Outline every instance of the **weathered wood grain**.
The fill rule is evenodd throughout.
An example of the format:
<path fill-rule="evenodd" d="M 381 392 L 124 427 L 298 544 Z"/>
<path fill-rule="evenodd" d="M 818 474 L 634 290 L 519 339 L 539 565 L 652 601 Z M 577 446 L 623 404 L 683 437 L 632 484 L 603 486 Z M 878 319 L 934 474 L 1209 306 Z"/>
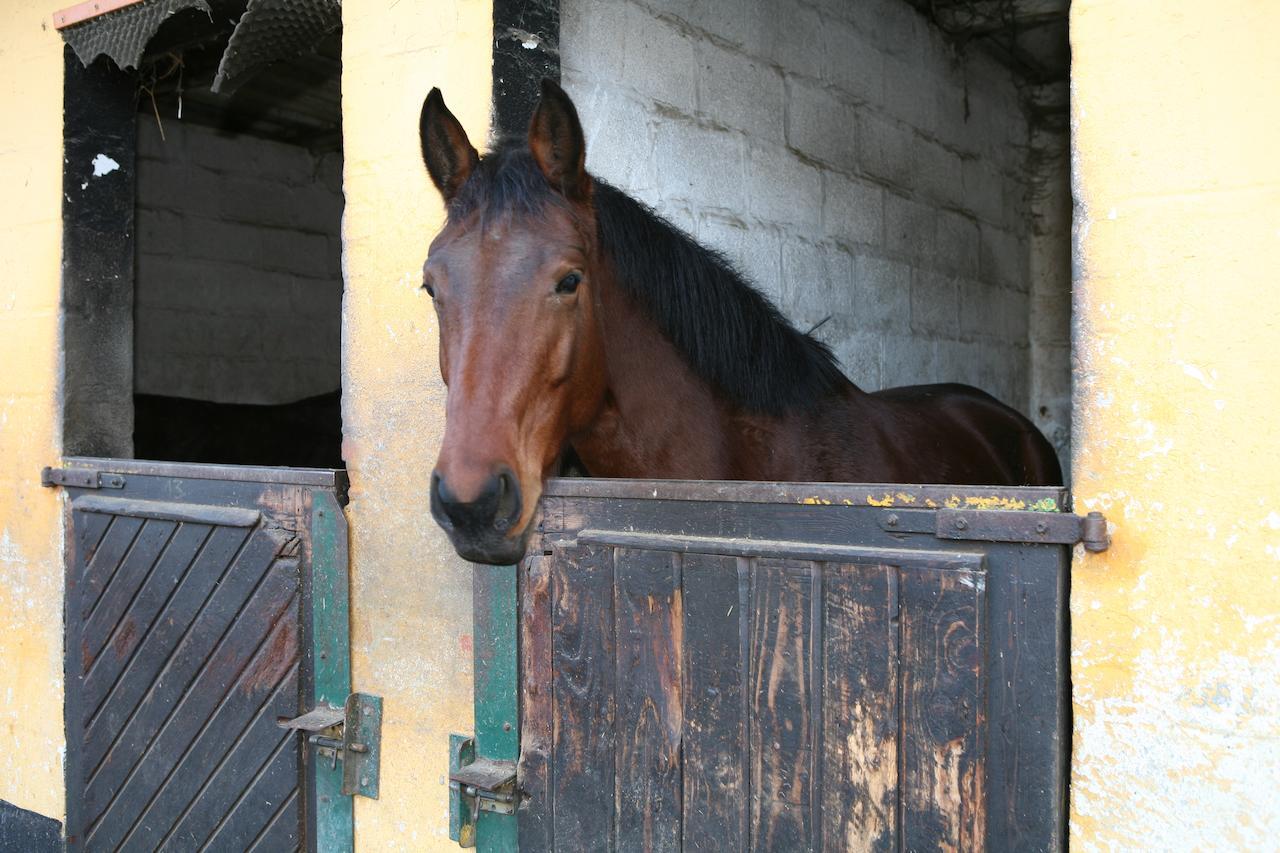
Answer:
<path fill-rule="evenodd" d="M 816 688 L 811 667 L 810 607 L 811 579 L 809 563 L 759 558 L 754 563 L 750 652 L 752 783 L 750 850 L 813 850 L 813 828 L 811 818 L 811 794 L 814 745 L 811 694 Z"/>
<path fill-rule="evenodd" d="M 607 849 L 615 840 L 616 729 L 613 555 L 611 549 L 589 547 L 565 549 L 556 555 L 552 568 L 552 600 L 554 728 L 552 768 L 553 832 L 556 851 Z"/>
<path fill-rule="evenodd" d="M 902 843 L 905 849 L 980 850 L 985 842 L 984 764 L 980 734 L 985 722 L 985 677 L 981 639 L 981 600 L 986 576 L 979 572 L 951 572 L 916 569 L 902 572 L 902 707 L 901 762 Z"/>
<path fill-rule="evenodd" d="M 739 588 L 748 593 L 749 576 L 745 570 L 740 577 L 737 559 L 728 556 L 692 554 L 683 556 L 684 648 L 685 700 L 683 747 L 683 842 L 685 851 L 733 851 L 745 849 L 747 836 L 747 730 L 746 697 L 742 643 L 748 623 L 749 600 L 739 601 Z"/>
<path fill-rule="evenodd" d="M 679 578 L 680 556 L 667 553 L 618 549 L 615 553 L 618 766 L 617 771 L 617 848 L 621 851 L 679 851 L 681 843 L 681 738 L 683 729 L 682 660 L 683 605 Z"/>
<path fill-rule="evenodd" d="M 518 832 L 521 845 L 527 850 L 552 850 L 553 846 L 550 775 L 554 727 L 551 610 L 551 558 L 538 554 L 526 559 L 520 568 L 519 585 L 520 612 L 521 726 L 521 751 L 517 771 L 519 787 L 526 795 L 517 812 Z"/>
<path fill-rule="evenodd" d="M 886 566 L 829 564 L 823 590 L 824 655 L 823 688 L 824 711 L 821 749 L 824 756 L 822 810 L 824 850 L 892 851 L 897 849 L 898 727 L 897 569 Z"/>

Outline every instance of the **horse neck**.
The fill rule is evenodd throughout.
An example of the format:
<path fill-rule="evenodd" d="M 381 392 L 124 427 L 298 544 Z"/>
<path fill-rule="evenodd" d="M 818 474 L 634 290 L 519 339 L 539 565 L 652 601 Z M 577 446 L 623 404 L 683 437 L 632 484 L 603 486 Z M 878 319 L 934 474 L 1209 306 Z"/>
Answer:
<path fill-rule="evenodd" d="M 644 310 L 616 284 L 611 269 L 601 269 L 593 274 L 599 292 L 598 321 L 603 346 L 607 385 L 603 407 L 593 423 L 571 440 L 588 471 L 597 476 L 624 477 L 722 478 L 730 476 L 729 461 L 734 411 L 715 395 L 709 385 L 692 371 L 681 354 L 660 331 Z"/>

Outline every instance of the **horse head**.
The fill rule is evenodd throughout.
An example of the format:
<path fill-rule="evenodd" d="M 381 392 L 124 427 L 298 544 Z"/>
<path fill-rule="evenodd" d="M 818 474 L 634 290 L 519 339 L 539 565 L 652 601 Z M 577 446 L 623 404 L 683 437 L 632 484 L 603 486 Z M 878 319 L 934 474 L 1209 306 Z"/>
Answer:
<path fill-rule="evenodd" d="M 573 432 L 584 428 L 600 409 L 605 391 L 605 373 L 595 274 L 596 228 L 582 129 L 572 101 L 555 83 L 545 81 L 526 139 L 502 141 L 482 159 L 436 89 L 427 96 L 420 117 L 421 144 L 427 171 L 447 205 L 447 222 L 430 245 L 421 287 L 430 295 L 439 323 L 440 370 L 448 390 L 445 435 L 430 486 L 432 512 L 462 558 L 497 565 L 514 562 L 522 555 L 545 478 L 552 473 Z"/>

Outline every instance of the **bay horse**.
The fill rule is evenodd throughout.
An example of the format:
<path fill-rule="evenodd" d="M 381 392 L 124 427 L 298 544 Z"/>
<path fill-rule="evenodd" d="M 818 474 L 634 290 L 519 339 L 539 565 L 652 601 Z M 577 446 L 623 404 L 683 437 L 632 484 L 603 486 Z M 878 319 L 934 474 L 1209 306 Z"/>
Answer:
<path fill-rule="evenodd" d="M 447 221 L 430 245 L 422 282 L 439 320 L 439 370 L 448 389 L 445 435 L 430 487 L 431 511 L 463 559 L 494 564 L 514 563 L 522 555 L 542 486 L 567 451 L 575 453 L 591 475 L 603 477 L 1011 485 L 1061 484 L 1055 450 L 1028 419 L 977 388 L 943 383 L 865 393 L 846 378 L 828 347 L 796 329 L 719 254 L 700 245 L 650 209 L 585 170 L 585 142 L 575 106 L 560 86 L 544 79 L 526 139 L 503 140 L 481 158 L 436 88 L 426 97 L 420 117 L 420 141 L 427 171 L 447 206 Z"/>

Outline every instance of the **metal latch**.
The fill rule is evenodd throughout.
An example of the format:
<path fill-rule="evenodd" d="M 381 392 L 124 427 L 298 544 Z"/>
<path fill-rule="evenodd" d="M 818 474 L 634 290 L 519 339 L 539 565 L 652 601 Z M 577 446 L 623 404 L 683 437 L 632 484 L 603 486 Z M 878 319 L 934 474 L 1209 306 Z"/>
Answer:
<path fill-rule="evenodd" d="M 507 815 L 514 814 L 517 803 L 515 762 L 476 757 L 474 738 L 453 733 L 450 737 L 450 835 L 462 847 L 474 847 L 476 842 L 476 821 L 480 811 Z"/>
<path fill-rule="evenodd" d="M 125 479 L 121 474 L 104 472 L 93 469 L 59 468 L 44 467 L 41 473 L 41 485 L 47 487 L 60 486 L 87 489 L 122 489 L 125 485 Z"/>
<path fill-rule="evenodd" d="M 308 744 L 316 748 L 318 754 L 329 759 L 331 769 L 341 760 L 343 767 L 341 793 L 345 795 L 359 795 L 375 799 L 379 796 L 380 746 L 382 708 L 381 697 L 352 692 L 347 698 L 342 709 L 323 705 L 295 718 L 281 718 L 276 722 L 281 728 L 305 732 Z"/>

